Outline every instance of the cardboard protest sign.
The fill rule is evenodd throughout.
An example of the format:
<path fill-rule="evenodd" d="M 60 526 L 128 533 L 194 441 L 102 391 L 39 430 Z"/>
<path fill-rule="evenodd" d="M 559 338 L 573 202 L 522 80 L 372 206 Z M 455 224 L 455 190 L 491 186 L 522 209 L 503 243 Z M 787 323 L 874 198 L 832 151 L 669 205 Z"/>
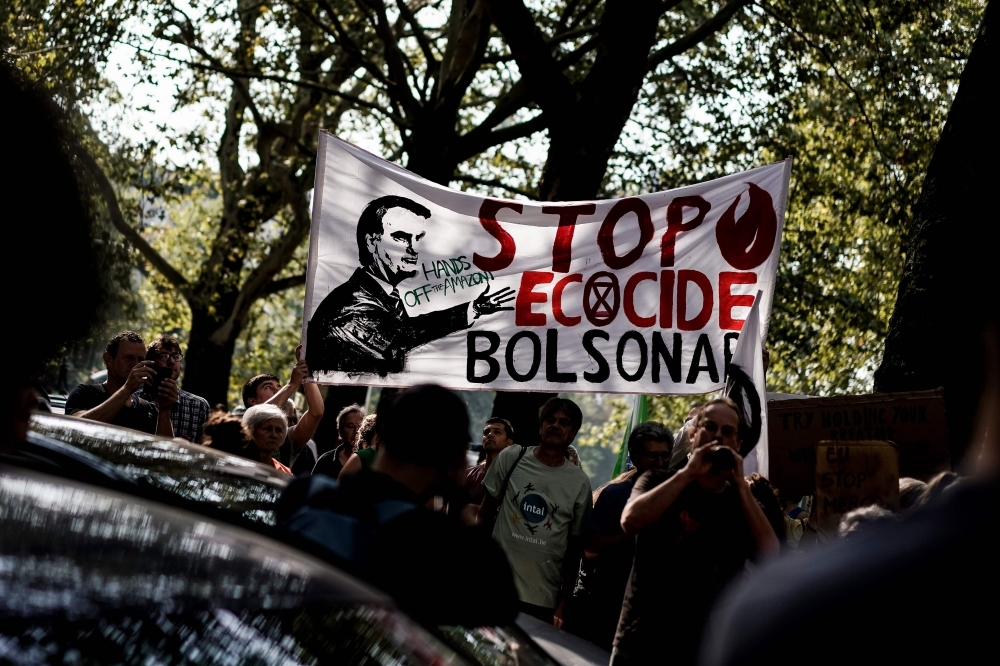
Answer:
<path fill-rule="evenodd" d="M 815 491 L 816 445 L 821 441 L 890 440 L 898 447 L 901 475 L 927 480 L 940 472 L 950 470 L 947 442 L 946 420 L 942 390 L 894 393 L 824 398 L 795 399 L 768 403 L 769 435 L 768 440 L 770 481 L 787 495 L 809 495 Z"/>
<path fill-rule="evenodd" d="M 877 441 L 835 442 L 825 441 L 816 446 L 816 468 L 815 475 L 816 493 L 815 504 L 816 520 L 819 528 L 826 531 L 835 531 L 843 515 L 859 507 L 878 505 L 888 509 L 899 509 L 899 457 L 897 449 L 891 442 Z"/>
<path fill-rule="evenodd" d="M 760 319 L 765 335 L 771 308 L 790 169 L 787 161 L 668 192 L 589 202 L 534 203 L 493 199 L 456 191 L 428 181 L 325 133 L 320 136 L 303 325 L 303 345 L 313 378 L 321 383 L 402 386 L 431 381 L 454 389 L 487 389 L 699 394 L 724 387 L 726 367 L 756 292 L 761 290 Z"/>

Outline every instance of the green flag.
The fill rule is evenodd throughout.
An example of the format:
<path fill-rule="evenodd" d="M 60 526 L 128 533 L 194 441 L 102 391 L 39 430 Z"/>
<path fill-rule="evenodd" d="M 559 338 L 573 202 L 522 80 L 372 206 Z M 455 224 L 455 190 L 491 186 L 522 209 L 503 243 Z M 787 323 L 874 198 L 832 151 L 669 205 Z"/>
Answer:
<path fill-rule="evenodd" d="M 644 394 L 637 394 L 634 398 L 630 417 L 623 438 L 620 450 L 611 478 L 615 478 L 624 471 L 626 459 L 628 455 L 627 448 L 627 444 L 632 431 L 635 426 L 648 420 L 647 396 Z"/>

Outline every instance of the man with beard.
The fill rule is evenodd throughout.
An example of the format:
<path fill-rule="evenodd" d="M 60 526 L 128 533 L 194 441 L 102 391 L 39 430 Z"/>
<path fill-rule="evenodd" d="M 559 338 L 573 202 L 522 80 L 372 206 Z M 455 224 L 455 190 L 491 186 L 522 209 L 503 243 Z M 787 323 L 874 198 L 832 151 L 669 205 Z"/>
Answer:
<path fill-rule="evenodd" d="M 483 483 L 487 472 L 501 452 L 514 443 L 514 435 L 512 426 L 508 420 L 497 417 L 488 418 L 484 426 L 482 443 L 485 460 L 481 463 L 469 469 L 466 481 L 471 503 L 478 505 L 482 503 L 486 492 Z"/>
<path fill-rule="evenodd" d="M 650 470 L 638 478 L 620 519 L 624 533 L 635 536 L 635 557 L 614 642 L 611 666 L 654 663 L 669 659 L 672 663 L 694 664 L 699 642 L 711 605 L 722 588 L 744 570 L 747 559 L 779 554 L 779 542 L 744 477 L 740 447 L 740 419 L 737 405 L 728 398 L 718 398 L 701 407 L 691 430 L 692 454 L 681 471 Z"/>

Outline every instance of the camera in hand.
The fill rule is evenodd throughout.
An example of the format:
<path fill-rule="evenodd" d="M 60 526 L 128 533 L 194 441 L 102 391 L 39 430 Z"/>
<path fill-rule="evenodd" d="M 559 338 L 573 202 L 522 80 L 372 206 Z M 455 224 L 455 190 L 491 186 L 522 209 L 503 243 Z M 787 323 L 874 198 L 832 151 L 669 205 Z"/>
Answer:
<path fill-rule="evenodd" d="M 736 462 L 734 452 L 729 448 L 725 446 L 721 446 L 716 449 L 706 454 L 705 459 L 711 463 L 711 473 L 717 473 L 735 468 Z"/>
<path fill-rule="evenodd" d="M 172 376 L 172 369 L 168 367 L 156 366 L 150 367 L 151 373 L 152 385 L 144 385 L 142 391 L 142 398 L 153 403 L 158 395 L 158 390 L 161 383 L 164 379 L 170 379 Z"/>

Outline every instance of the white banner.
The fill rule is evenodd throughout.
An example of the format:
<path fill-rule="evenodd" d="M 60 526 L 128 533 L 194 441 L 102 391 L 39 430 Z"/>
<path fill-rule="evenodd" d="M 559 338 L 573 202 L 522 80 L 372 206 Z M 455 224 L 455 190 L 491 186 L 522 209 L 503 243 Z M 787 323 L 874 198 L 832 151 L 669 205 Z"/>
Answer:
<path fill-rule="evenodd" d="M 481 389 L 676 394 L 698 394 L 722 388 L 736 339 L 759 289 L 762 332 L 765 336 L 771 309 L 791 160 L 675 190 L 613 200 L 555 203 L 500 200 L 455 191 L 429 181 L 325 133 L 320 135 L 302 340 L 313 378 L 321 383 L 405 386 L 431 381 L 455 389 Z"/>

